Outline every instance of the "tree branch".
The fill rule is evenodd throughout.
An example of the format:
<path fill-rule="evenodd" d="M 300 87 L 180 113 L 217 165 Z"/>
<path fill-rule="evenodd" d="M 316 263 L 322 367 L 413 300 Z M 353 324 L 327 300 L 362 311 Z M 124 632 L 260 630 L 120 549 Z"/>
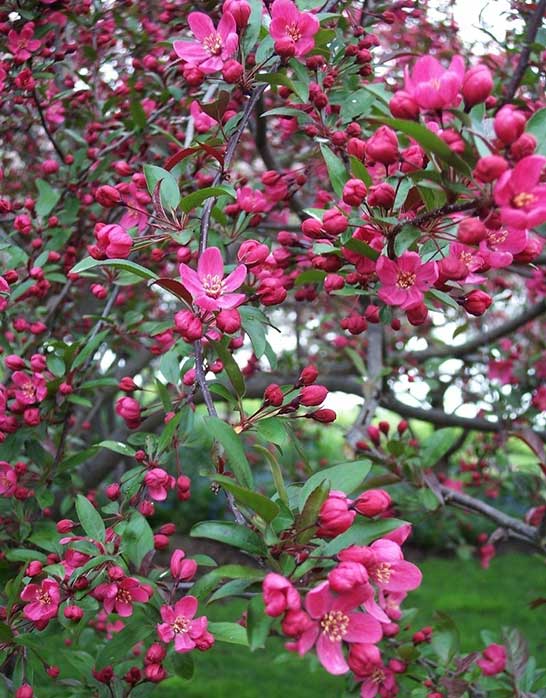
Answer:
<path fill-rule="evenodd" d="M 406 361 L 409 359 L 420 361 L 431 358 L 440 358 L 444 357 L 455 358 L 460 358 L 495 341 L 500 338 L 510 334 L 521 327 L 535 319 L 546 312 L 546 298 L 522 312 L 507 321 L 487 331 L 479 333 L 468 341 L 460 345 L 452 346 L 432 347 L 421 351 L 407 352 L 399 356 L 401 361 Z"/>
<path fill-rule="evenodd" d="M 508 85 L 506 94 L 500 106 L 512 101 L 525 73 L 528 66 L 532 47 L 546 11 L 546 0 L 539 0 L 534 11 L 529 18 L 526 29 L 526 35 L 520 55 L 518 64 Z"/>

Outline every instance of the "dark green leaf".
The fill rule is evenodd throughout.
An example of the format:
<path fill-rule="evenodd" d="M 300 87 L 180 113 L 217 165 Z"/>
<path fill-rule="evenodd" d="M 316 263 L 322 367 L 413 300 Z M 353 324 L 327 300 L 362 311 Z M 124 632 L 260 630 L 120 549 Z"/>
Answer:
<path fill-rule="evenodd" d="M 224 579 L 243 579 L 251 581 L 258 581 L 264 578 L 264 573 L 258 569 L 239 565 L 232 564 L 221 566 L 215 569 L 199 578 L 192 587 L 191 593 L 198 599 L 203 600 L 209 597 L 209 596 Z"/>
<path fill-rule="evenodd" d="M 233 199 L 236 198 L 232 188 L 225 186 L 215 186 L 201 189 L 183 197 L 180 203 L 180 209 L 187 213 L 200 206 L 207 199 L 212 197 L 216 198 L 222 196 L 228 196 Z"/>
<path fill-rule="evenodd" d="M 79 262 L 71 269 L 71 273 L 80 274 L 91 269 L 103 266 L 110 266 L 123 271 L 127 271 L 145 280 L 154 280 L 158 279 L 157 275 L 153 272 L 129 260 L 123 259 L 114 259 L 96 260 L 90 257 L 87 257 Z"/>
<path fill-rule="evenodd" d="M 536 153 L 542 155 L 546 155 L 546 108 L 542 108 L 535 112 L 528 121 L 526 125 L 526 131 L 535 136 L 537 143 Z"/>
<path fill-rule="evenodd" d="M 99 443 L 97 446 L 101 447 L 125 456 L 132 457 L 135 453 L 135 449 L 121 442 L 107 440 Z"/>
<path fill-rule="evenodd" d="M 223 488 L 232 493 L 236 500 L 242 504 L 250 508 L 262 517 L 265 521 L 269 523 L 276 517 L 280 510 L 278 505 L 265 496 L 246 488 L 237 485 L 232 479 L 225 476 L 216 476 L 212 479 L 222 484 Z"/>
<path fill-rule="evenodd" d="M 248 646 L 248 642 L 246 629 L 237 623 L 223 622 L 208 623 L 208 629 L 213 635 L 216 641 L 239 645 Z"/>
<path fill-rule="evenodd" d="M 87 498 L 78 493 L 76 500 L 76 512 L 81 525 L 88 536 L 93 539 L 101 542 L 105 542 L 105 527 L 102 518 L 95 508 Z"/>
<path fill-rule="evenodd" d="M 382 519 L 374 521 L 369 521 L 359 518 L 355 520 L 350 529 L 331 540 L 326 545 L 322 550 L 322 554 L 329 556 L 337 554 L 339 551 L 352 545 L 367 545 L 399 527 L 405 522 L 395 519 Z"/>
<path fill-rule="evenodd" d="M 138 512 L 134 512 L 129 522 L 122 533 L 122 549 L 138 569 L 142 562 L 147 553 L 154 549 L 154 542 L 153 531 L 145 518 Z"/>
<path fill-rule="evenodd" d="M 421 443 L 420 462 L 421 467 L 426 468 L 432 467 L 438 463 L 456 441 L 460 435 L 460 430 L 454 427 L 447 427 L 434 432 L 426 439 Z"/>
<path fill-rule="evenodd" d="M 38 196 L 35 208 L 37 215 L 44 217 L 48 216 L 54 208 L 60 199 L 61 195 L 58 191 L 54 190 L 47 182 L 41 179 L 37 179 L 36 183 L 38 190 Z"/>
<path fill-rule="evenodd" d="M 217 353 L 223 364 L 225 370 L 236 393 L 239 397 L 243 397 L 245 393 L 245 385 L 244 378 L 238 365 L 232 355 L 223 342 L 219 342 L 214 345 Z"/>
<path fill-rule="evenodd" d="M 212 539 L 235 547 L 249 553 L 262 556 L 266 554 L 266 548 L 261 538 L 254 532 L 245 527 L 233 522 L 211 521 L 200 522 L 193 526 L 190 534 L 192 537 Z"/>
<path fill-rule="evenodd" d="M 249 647 L 252 652 L 260 648 L 264 648 L 272 624 L 274 619 L 266 614 L 264 602 L 261 593 L 253 598 L 248 605 L 247 620 L 247 634 Z"/>
<path fill-rule="evenodd" d="M 343 192 L 343 187 L 348 178 L 346 168 L 342 160 L 335 155 L 328 146 L 320 143 L 320 149 L 326 164 L 331 184 L 334 191 L 338 197 L 341 197 Z"/>
<path fill-rule="evenodd" d="M 330 485 L 330 489 L 342 491 L 349 495 L 362 483 L 367 476 L 372 466 L 371 460 L 363 459 L 358 461 L 342 463 L 322 470 L 314 474 L 306 481 L 299 494 L 299 507 L 301 512 L 309 496 L 317 487 L 321 483 L 327 480 Z"/>
<path fill-rule="evenodd" d="M 330 490 L 329 480 L 324 480 L 311 492 L 306 501 L 301 513 L 296 519 L 294 527 L 298 533 L 296 541 L 301 544 L 306 543 L 313 538 L 316 530 L 315 524 L 316 524 L 321 506 L 327 498 Z"/>
<path fill-rule="evenodd" d="M 243 485 L 252 489 L 253 483 L 253 479 L 251 469 L 245 454 L 241 438 L 230 425 L 217 417 L 213 416 L 205 416 L 206 427 L 210 433 L 223 447 L 231 468 L 237 480 Z"/>
<path fill-rule="evenodd" d="M 420 239 L 422 233 L 419 229 L 409 224 L 405 224 L 396 236 L 394 244 L 394 248 L 396 256 L 399 257 L 415 243 Z"/>
<path fill-rule="evenodd" d="M 158 182 L 161 182 L 160 187 L 160 196 L 162 205 L 166 209 L 176 209 L 181 199 L 178 183 L 176 179 L 171 172 L 155 165 L 144 164 L 144 173 L 149 193 L 153 195 Z"/>

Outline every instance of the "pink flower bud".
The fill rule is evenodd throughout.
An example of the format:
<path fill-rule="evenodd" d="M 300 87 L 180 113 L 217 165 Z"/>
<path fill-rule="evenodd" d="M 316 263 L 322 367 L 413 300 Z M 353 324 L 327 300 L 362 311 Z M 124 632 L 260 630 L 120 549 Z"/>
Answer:
<path fill-rule="evenodd" d="M 299 399 L 301 404 L 308 407 L 311 406 L 318 406 L 324 401 L 328 393 L 327 388 L 321 385 L 310 385 L 302 388 L 299 395 Z"/>
<path fill-rule="evenodd" d="M 395 197 L 395 191 L 393 187 L 386 183 L 381 183 L 371 187 L 369 191 L 367 200 L 370 206 L 379 206 L 386 209 L 390 209 L 394 205 Z"/>
<path fill-rule="evenodd" d="M 237 309 L 228 309 L 226 310 L 221 310 L 216 317 L 216 325 L 221 331 L 228 334 L 232 334 L 240 330 L 241 326 L 241 317 Z"/>
<path fill-rule="evenodd" d="M 16 371 L 20 370 L 25 369 L 26 365 L 25 361 L 17 355 L 13 354 L 6 356 L 4 360 L 5 365 L 9 370 Z"/>
<path fill-rule="evenodd" d="M 15 694 L 15 698 L 34 698 L 34 694 L 33 689 L 30 685 L 25 683 L 20 686 L 17 690 Z"/>
<path fill-rule="evenodd" d="M 322 423 L 331 423 L 336 420 L 337 416 L 335 411 L 330 409 L 324 408 L 315 411 L 305 416 L 309 417 L 315 421 Z"/>
<path fill-rule="evenodd" d="M 323 216 L 322 226 L 328 235 L 338 235 L 344 232 L 348 227 L 348 218 L 336 209 L 332 209 L 325 212 Z"/>
<path fill-rule="evenodd" d="M 83 609 L 81 607 L 74 605 L 67 605 L 64 610 L 64 614 L 65 618 L 74 622 L 78 622 L 83 617 L 84 613 Z"/>
<path fill-rule="evenodd" d="M 61 534 L 69 533 L 75 527 L 75 523 L 69 519 L 63 519 L 57 523 L 56 528 L 57 532 Z"/>
<path fill-rule="evenodd" d="M 343 561 L 328 574 L 328 580 L 332 589 L 339 593 L 346 593 L 367 583 L 368 579 L 368 574 L 366 568 L 363 564 L 353 561 Z"/>
<path fill-rule="evenodd" d="M 475 178 L 479 181 L 485 183 L 491 182 L 499 178 L 509 167 L 508 162 L 503 157 L 495 155 L 480 157 L 473 173 Z"/>
<path fill-rule="evenodd" d="M 389 103 L 389 107 L 392 115 L 397 118 L 413 120 L 419 118 L 419 107 L 411 95 L 403 90 L 399 90 L 394 94 Z"/>
<path fill-rule="evenodd" d="M 319 527 L 317 530 L 317 535 L 327 538 L 332 538 L 348 530 L 352 524 L 356 515 L 355 511 L 350 509 L 351 501 L 343 492 L 335 491 L 331 491 L 328 497 L 321 507 L 319 514 Z"/>
<path fill-rule="evenodd" d="M 354 502 L 354 508 L 362 515 L 368 517 L 373 517 L 386 511 L 391 506 L 391 496 L 384 490 L 376 490 L 372 489 L 362 493 Z"/>
<path fill-rule="evenodd" d="M 32 577 L 40 575 L 42 571 L 43 567 L 41 561 L 31 561 L 27 566 L 25 573 L 27 576 Z"/>
<path fill-rule="evenodd" d="M 117 400 L 115 409 L 116 413 L 122 417 L 130 428 L 135 428 L 140 424 L 141 416 L 141 410 L 139 402 L 133 398 L 128 397 L 124 397 Z"/>
<path fill-rule="evenodd" d="M 282 405 L 284 398 L 283 392 L 277 384 L 271 384 L 265 389 L 264 394 L 264 403 L 274 406 L 278 406 Z"/>
<path fill-rule="evenodd" d="M 159 664 L 165 658 L 166 654 L 166 650 L 163 645 L 158 642 L 154 642 L 148 649 L 145 655 L 144 662 L 146 665 L 155 663 Z"/>
<path fill-rule="evenodd" d="M 518 161 L 533 154 L 535 151 L 537 144 L 536 138 L 530 133 L 524 133 L 510 146 L 510 152 L 514 159 Z"/>
<path fill-rule="evenodd" d="M 155 683 L 158 683 L 164 680 L 167 676 L 166 671 L 161 664 L 151 663 L 153 664 L 148 664 L 145 668 L 144 673 L 148 681 Z"/>
<path fill-rule="evenodd" d="M 196 560 L 185 559 L 185 554 L 183 550 L 175 550 L 171 556 L 170 567 L 171 574 L 174 579 L 182 581 L 190 581 L 196 574 L 198 566 Z"/>
<path fill-rule="evenodd" d="M 485 292 L 477 289 L 470 292 L 466 297 L 462 305 L 469 314 L 476 316 L 481 316 L 488 309 L 492 302 L 491 296 Z"/>
<path fill-rule="evenodd" d="M 241 245 L 237 254 L 238 261 L 248 266 L 251 266 L 263 263 L 269 255 L 270 251 L 267 245 L 260 243 L 255 240 L 246 240 Z"/>
<path fill-rule="evenodd" d="M 174 317 L 174 321 L 175 329 L 181 334 L 185 341 L 189 343 L 193 342 L 201 338 L 203 334 L 203 326 L 201 321 L 191 310 L 183 310 L 177 312 Z"/>
<path fill-rule="evenodd" d="M 133 392 L 139 389 L 133 378 L 129 376 L 125 376 L 121 378 L 118 384 L 119 389 L 125 392 Z"/>
<path fill-rule="evenodd" d="M 44 174 L 47 175 L 53 174 L 59 171 L 59 163 L 54 160 L 48 159 L 43 162 L 41 166 Z"/>
<path fill-rule="evenodd" d="M 234 59 L 228 59 L 224 64 L 222 70 L 222 75 L 224 79 L 228 84 L 232 84 L 238 82 L 242 77 L 244 73 L 244 66 L 240 63 Z"/>
<path fill-rule="evenodd" d="M 333 291 L 342 289 L 345 285 L 345 281 L 344 277 L 338 274 L 328 274 L 324 280 L 324 288 L 327 293 L 331 293 Z"/>
<path fill-rule="evenodd" d="M 421 303 L 409 309 L 405 312 L 408 320 L 412 325 L 417 326 L 422 325 L 427 320 L 428 314 L 428 310 L 424 303 Z"/>
<path fill-rule="evenodd" d="M 506 648 L 502 645 L 492 643 L 482 651 L 482 657 L 475 662 L 480 668 L 483 674 L 487 676 L 493 676 L 506 670 L 507 657 Z"/>
<path fill-rule="evenodd" d="M 121 202 L 121 195 L 118 189 L 112 186 L 108 185 L 104 185 L 99 187 L 96 191 L 95 196 L 96 201 L 102 206 L 108 208 L 115 206 Z"/>
<path fill-rule="evenodd" d="M 457 234 L 457 239 L 462 243 L 468 245 L 476 245 L 487 237 L 487 230 L 481 219 L 474 217 L 466 218 L 461 221 L 458 227 Z"/>
<path fill-rule="evenodd" d="M 485 101 L 492 91 L 493 87 L 493 81 L 490 70 L 483 64 L 479 64 L 466 71 L 463 79 L 462 92 L 466 107 L 471 107 Z"/>
<path fill-rule="evenodd" d="M 316 380 L 319 374 L 318 370 L 315 365 L 310 364 L 304 368 L 301 372 L 298 380 L 297 385 L 303 385 L 307 386 L 313 384 Z"/>
<path fill-rule="evenodd" d="M 387 165 L 395 163 L 399 159 L 398 144 L 398 140 L 395 132 L 387 126 L 381 126 L 368 140 L 366 146 L 366 158 L 372 162 L 378 162 Z"/>
<path fill-rule="evenodd" d="M 355 643 L 350 645 L 350 649 L 348 659 L 349 666 L 354 673 L 359 676 L 367 676 L 373 674 L 374 670 L 382 666 L 381 652 L 376 645 L 367 643 Z"/>
<path fill-rule="evenodd" d="M 263 595 L 265 606 L 265 613 L 270 616 L 276 617 L 282 614 L 288 610 L 299 610 L 301 607 L 301 600 L 298 592 L 293 586 L 289 580 L 279 574 L 273 573 L 268 573 L 265 577 L 263 583 Z"/>
<path fill-rule="evenodd" d="M 367 187 L 361 180 L 353 178 L 347 181 L 343 188 L 343 192 L 342 196 L 344 203 L 350 206 L 360 206 L 367 194 Z"/>
<path fill-rule="evenodd" d="M 309 238 L 314 239 L 324 238 L 325 236 L 324 231 L 322 227 L 322 223 L 318 220 L 313 218 L 308 218 L 301 224 L 301 228 L 304 235 Z"/>
<path fill-rule="evenodd" d="M 526 122 L 526 118 L 524 114 L 510 105 L 504 105 L 497 113 L 494 119 L 494 129 L 497 136 L 505 145 L 511 145 L 523 133 Z"/>
<path fill-rule="evenodd" d="M 112 501 L 116 501 L 120 497 L 121 493 L 121 488 L 119 483 L 112 483 L 106 487 L 105 492 L 108 499 Z"/>

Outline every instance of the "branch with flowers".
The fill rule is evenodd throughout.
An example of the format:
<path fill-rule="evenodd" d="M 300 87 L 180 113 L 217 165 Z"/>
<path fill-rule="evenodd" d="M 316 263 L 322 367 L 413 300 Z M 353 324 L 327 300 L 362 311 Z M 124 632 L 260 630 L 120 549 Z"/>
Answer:
<path fill-rule="evenodd" d="M 191 2 L 154 3 L 24 0 L 0 10 L 0 106 L 3 140 L 0 150 L 0 352 L 0 686 L 19 698 L 143 697 L 172 675 L 186 681 L 194 671 L 193 655 L 225 642 L 260 650 L 272 635 L 284 638 L 286 651 L 315 659 L 351 696 L 542 695 L 545 676 L 521 650 L 522 639 L 512 631 L 465 657 L 459 650 L 455 625 L 446 613 L 420 629 L 404 607 L 423 580 L 419 567 L 408 559 L 408 539 L 420 543 L 420 520 L 444 520 L 487 567 L 506 533 L 543 553 L 546 388 L 544 235 L 546 222 L 546 112 L 541 61 L 543 0 L 530 12 L 525 36 L 509 35 L 505 47 L 485 43 L 478 59 L 450 28 L 450 10 L 408 0 L 393 3 L 227 0 L 206 14 Z M 247 605 L 227 622 L 215 622 L 209 608 L 219 599 L 238 597 Z M 200 546 L 190 556 L 174 535 L 187 532 Z M 220 565 L 215 550 L 232 557 Z M 364 399 L 350 409 L 348 395 Z"/>

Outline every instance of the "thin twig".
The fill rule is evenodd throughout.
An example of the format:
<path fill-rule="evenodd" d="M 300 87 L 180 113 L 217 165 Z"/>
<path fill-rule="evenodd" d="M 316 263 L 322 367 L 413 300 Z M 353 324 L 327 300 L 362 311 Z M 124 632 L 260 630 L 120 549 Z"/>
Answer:
<path fill-rule="evenodd" d="M 58 155 L 62 162 L 64 163 L 65 157 L 63 152 L 50 131 L 44 116 L 40 103 L 38 95 L 35 89 L 33 91 L 33 95 L 35 102 L 39 115 L 42 126 L 48 138 Z"/>

